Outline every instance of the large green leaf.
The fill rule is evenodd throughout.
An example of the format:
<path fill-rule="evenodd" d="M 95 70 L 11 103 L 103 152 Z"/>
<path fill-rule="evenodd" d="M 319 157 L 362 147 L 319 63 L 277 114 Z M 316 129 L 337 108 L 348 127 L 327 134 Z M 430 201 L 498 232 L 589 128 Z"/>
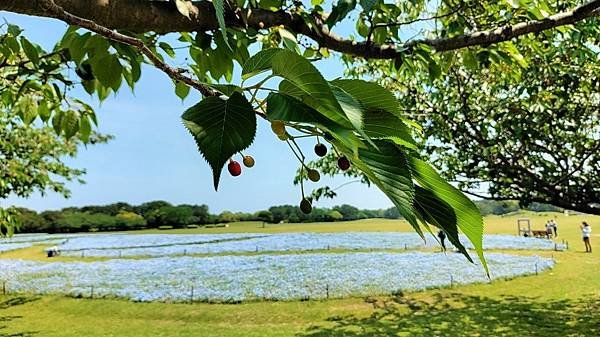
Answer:
<path fill-rule="evenodd" d="M 362 141 L 357 137 L 351 129 L 345 128 L 340 126 L 326 118 L 316 110 L 293 97 L 279 93 L 271 93 L 267 98 L 267 115 L 270 120 L 280 120 L 292 122 L 309 123 L 314 124 L 321 129 L 328 132 L 340 143 L 350 151 L 353 155 L 357 154 L 358 148 L 364 145 Z"/>
<path fill-rule="evenodd" d="M 267 108 L 266 113 L 269 120 L 279 120 L 292 122 L 309 123 L 313 123 L 322 122 L 326 119 L 317 111 L 298 100 L 293 97 L 284 94 L 276 93 L 270 93 L 267 97 Z"/>
<path fill-rule="evenodd" d="M 413 150 L 417 149 L 415 142 L 411 135 L 410 130 L 402 120 L 396 116 L 386 111 L 369 110 L 364 114 L 364 130 L 367 135 L 372 138 L 389 139 L 393 141 L 397 144 Z"/>
<path fill-rule="evenodd" d="M 368 135 L 364 132 L 363 127 L 363 109 L 360 103 L 351 95 L 346 92 L 342 89 L 335 86 L 331 86 L 332 91 L 344 113 L 356 131 L 368 142 L 375 148 L 377 149 L 377 146 L 373 143 Z"/>
<path fill-rule="evenodd" d="M 242 79 L 247 79 L 260 73 L 267 70 L 271 69 L 273 57 L 279 53 L 283 49 L 277 48 L 271 48 L 262 50 L 251 57 L 244 63 L 242 71 Z"/>
<path fill-rule="evenodd" d="M 350 80 L 344 79 L 340 79 L 331 81 L 332 84 L 342 89 L 354 97 L 362 104 L 365 110 L 382 110 L 387 111 L 397 116 L 402 117 L 397 98 L 388 90 L 375 83 L 362 80 L 358 80 L 354 79 Z"/>
<path fill-rule="evenodd" d="M 286 79 L 280 83 L 280 91 L 304 102 L 333 121 L 345 127 L 352 127 L 339 104 L 328 83 L 322 76 L 318 70 L 305 58 L 289 50 L 282 50 L 272 57 L 272 68 L 274 74 Z"/>
<path fill-rule="evenodd" d="M 424 236 L 415 216 L 413 204 L 415 193 L 414 186 L 411 175 L 411 171 L 407 161 L 406 155 L 396 146 L 388 141 L 378 140 L 373 140 L 379 150 L 370 148 L 366 149 L 359 149 L 359 158 L 353 162 L 365 175 L 385 193 L 395 205 L 400 213 L 413 227 L 421 236 Z"/>
<path fill-rule="evenodd" d="M 250 103 L 240 93 L 234 92 L 227 100 L 219 97 L 208 97 L 187 110 L 182 116 L 184 124 L 193 136 L 201 153 L 213 170 L 214 189 L 217 190 L 222 169 L 229 158 L 236 153 L 246 149 L 253 142 L 256 132 L 256 116 Z"/>
<path fill-rule="evenodd" d="M 456 226 L 463 232 L 473 245 L 486 271 L 489 271 L 483 253 L 483 219 L 476 205 L 460 191 L 441 178 L 434 168 L 425 162 L 417 158 L 409 157 L 408 160 L 413 178 L 422 187 L 432 192 L 435 196 L 449 205 L 453 209 L 456 216 Z"/>
<path fill-rule="evenodd" d="M 228 41 L 227 32 L 227 27 L 225 22 L 224 9 L 225 11 L 224 4 L 224 0 L 212 0 L 216 15 L 219 26 L 219 29 L 228 48 L 231 49 L 231 47 Z"/>
<path fill-rule="evenodd" d="M 115 55 L 106 53 L 99 57 L 95 57 L 91 60 L 91 64 L 93 73 L 101 84 L 106 87 L 110 87 L 116 92 L 120 86 L 122 78 L 122 74 L 123 68 L 117 56 Z"/>
<path fill-rule="evenodd" d="M 466 249 L 460 241 L 457 223 L 456 215 L 453 208 L 446 202 L 437 197 L 433 192 L 418 186 L 415 186 L 415 209 L 420 216 L 422 221 L 433 225 L 443 230 L 446 234 L 450 242 L 462 253 L 466 256 L 469 261 L 473 262 Z"/>

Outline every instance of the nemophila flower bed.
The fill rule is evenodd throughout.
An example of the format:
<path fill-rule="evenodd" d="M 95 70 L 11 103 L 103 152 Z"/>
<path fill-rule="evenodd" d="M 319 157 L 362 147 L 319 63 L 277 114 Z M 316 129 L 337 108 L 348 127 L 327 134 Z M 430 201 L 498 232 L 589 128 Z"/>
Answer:
<path fill-rule="evenodd" d="M 414 249 L 429 246 L 437 246 L 438 242 L 430 235 L 426 243 L 415 233 L 383 232 L 347 232 L 343 233 L 291 233 L 266 235 L 238 234 L 237 238 L 227 234 L 207 236 L 202 244 L 190 244 L 202 239 L 200 236 L 190 235 L 188 239 L 183 235 L 175 235 L 171 237 L 167 235 L 150 236 L 142 235 L 118 235 L 98 237 L 87 237 L 70 240 L 60 248 L 64 255 L 94 257 L 153 256 L 236 253 L 292 251 L 308 251 L 334 249 L 357 250 Z M 549 240 L 503 235 L 485 235 L 484 240 L 484 249 L 514 249 L 537 250 L 550 250 L 555 248 L 553 242 Z M 472 247 L 466 238 L 461 237 L 461 241 L 468 247 Z M 183 246 L 177 242 L 189 242 Z M 126 248 L 132 245 L 138 245 L 138 247 Z"/>
<path fill-rule="evenodd" d="M 275 255 L 196 257 L 168 257 L 139 260 L 120 259 L 98 262 L 69 262 L 46 263 L 18 260 L 0 260 L 0 281 L 6 281 L 8 289 L 13 292 L 56 293 L 79 296 L 117 297 L 140 301 L 188 301 L 233 302 L 253 300 L 288 300 L 333 298 L 382 294 L 389 294 L 400 291 L 412 291 L 458 284 L 464 284 L 488 281 L 481 265 L 468 263 L 461 254 L 452 254 L 411 252 L 407 253 L 370 253 Z M 512 277 L 536 273 L 552 268 L 554 264 L 553 260 L 534 256 L 514 256 L 496 253 L 486 254 L 492 278 Z"/>
<path fill-rule="evenodd" d="M 5 238 L 0 238 L 0 245 L 6 244 L 23 243 L 32 243 L 36 244 L 40 243 L 44 243 L 48 241 L 57 242 L 66 241 L 64 240 L 77 237 L 82 235 L 78 234 L 17 234 L 13 236 Z"/>
<path fill-rule="evenodd" d="M 262 236 L 262 234 L 250 233 L 235 233 L 231 234 L 98 234 L 82 236 L 69 240 L 59 248 L 63 251 L 100 250 L 127 249 L 131 248 L 160 247 L 174 245 L 180 245 L 203 244 L 213 242 L 251 238 Z"/>
<path fill-rule="evenodd" d="M 27 248 L 32 246 L 35 244 L 26 242 L 24 243 L 4 243 L 0 244 L 0 253 L 2 253 L 15 250 Z"/>

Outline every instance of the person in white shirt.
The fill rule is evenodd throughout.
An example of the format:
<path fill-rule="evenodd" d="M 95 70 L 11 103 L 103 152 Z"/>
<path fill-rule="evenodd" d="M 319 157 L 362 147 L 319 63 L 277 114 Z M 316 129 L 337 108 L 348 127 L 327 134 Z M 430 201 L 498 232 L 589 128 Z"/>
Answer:
<path fill-rule="evenodd" d="M 581 227 L 582 235 L 586 250 L 586 253 L 591 253 L 592 251 L 590 240 L 592 230 L 591 226 L 584 221 Z"/>
<path fill-rule="evenodd" d="M 552 228 L 554 233 L 554 237 L 557 237 L 558 236 L 557 232 L 558 226 L 557 222 L 553 219 L 551 220 Z"/>
<path fill-rule="evenodd" d="M 547 221 L 546 225 L 545 223 L 546 233 L 547 239 L 551 239 L 553 235 L 553 229 L 552 225 L 550 221 Z"/>

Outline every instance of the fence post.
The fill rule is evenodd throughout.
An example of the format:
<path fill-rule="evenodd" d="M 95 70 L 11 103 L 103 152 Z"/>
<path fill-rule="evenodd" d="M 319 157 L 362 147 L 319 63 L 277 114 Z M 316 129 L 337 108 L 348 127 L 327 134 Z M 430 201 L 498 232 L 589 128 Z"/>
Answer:
<path fill-rule="evenodd" d="M 404 247 L 405 248 L 403 249 L 408 250 L 407 244 L 405 242 Z"/>
<path fill-rule="evenodd" d="M 194 287 L 195 286 L 191 285 L 190 296 L 190 303 L 193 303 L 194 297 Z"/>
<path fill-rule="evenodd" d="M 329 299 L 329 286 L 330 285 L 326 284 L 326 298 Z"/>
<path fill-rule="evenodd" d="M 186 256 L 187 254 L 187 249 L 184 249 L 184 254 L 182 255 Z"/>
<path fill-rule="evenodd" d="M 454 276 L 450 275 L 450 286 L 452 289 L 454 281 L 453 278 L 453 277 Z"/>
<path fill-rule="evenodd" d="M 538 275 L 538 264 L 536 261 L 535 266 L 535 274 Z"/>
<path fill-rule="evenodd" d="M 93 299 L 94 297 L 94 286 L 92 285 L 91 287 L 90 298 Z"/>
<path fill-rule="evenodd" d="M 258 252 L 259 248 L 258 250 L 258 245 L 256 245 L 255 252 Z"/>
<path fill-rule="evenodd" d="M 2 284 L 2 289 L 3 295 L 6 295 L 6 281 L 3 281 Z"/>

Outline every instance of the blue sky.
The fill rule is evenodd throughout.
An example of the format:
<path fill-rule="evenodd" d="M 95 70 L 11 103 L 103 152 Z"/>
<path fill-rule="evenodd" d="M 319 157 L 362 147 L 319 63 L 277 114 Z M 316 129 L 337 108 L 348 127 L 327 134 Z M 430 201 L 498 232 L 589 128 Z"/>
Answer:
<path fill-rule="evenodd" d="M 276 139 L 266 122 L 259 121 L 257 136 L 253 145 L 245 152 L 254 156 L 257 165 L 252 169 L 246 169 L 240 177 L 232 178 L 224 170 L 219 192 L 213 190 L 210 168 L 197 151 L 193 140 L 181 124 L 179 116 L 188 107 L 197 102 L 198 96 L 193 94 L 182 103 L 174 94 L 172 83 L 164 74 L 147 65 L 134 93 L 126 88 L 100 105 L 95 103 L 101 132 L 114 135 L 115 139 L 108 144 L 82 148 L 77 158 L 66 161 L 73 166 L 87 169 L 86 184 L 69 183 L 72 194 L 70 199 L 51 193 L 43 197 L 37 194 L 27 199 L 13 198 L 2 201 L 2 205 L 17 205 L 39 210 L 94 204 L 104 204 L 121 201 L 137 204 L 152 200 L 165 200 L 175 204 L 185 203 L 207 204 L 213 213 L 225 210 L 240 211 L 254 211 L 281 204 L 299 204 L 301 191 L 292 182 L 298 163 L 285 143 Z M 0 11 L 0 17 L 21 26 L 29 38 L 48 49 L 63 35 L 66 25 L 58 21 L 17 15 Z M 337 199 L 320 201 L 315 206 L 326 207 L 346 203 L 363 208 L 389 208 L 393 205 L 377 188 L 371 188 L 355 183 L 340 188 Z M 337 59 L 332 59 L 316 64 L 328 79 L 343 76 L 343 67 Z M 348 181 L 344 177 L 324 179 L 318 184 L 308 183 L 308 189 L 327 183 L 335 187 Z M 306 153 L 312 153 L 313 140 L 301 141 Z M 95 102 L 85 94 L 78 94 L 89 102 Z"/>

